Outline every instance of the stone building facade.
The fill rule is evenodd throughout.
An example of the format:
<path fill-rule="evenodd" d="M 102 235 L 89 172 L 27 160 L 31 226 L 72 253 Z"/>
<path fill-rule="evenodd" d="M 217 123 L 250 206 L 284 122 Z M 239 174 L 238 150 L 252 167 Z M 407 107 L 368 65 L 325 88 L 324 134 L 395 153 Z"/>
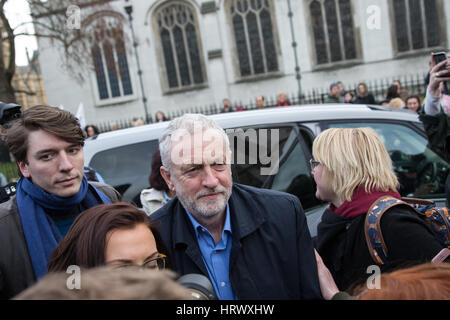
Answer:
<path fill-rule="evenodd" d="M 39 39 L 40 62 L 49 105 L 62 106 L 75 113 L 80 102 L 84 105 L 87 122 L 110 121 L 136 116 L 145 117 L 142 88 L 145 94 L 147 112 L 152 118 L 158 110 L 166 112 L 213 104 L 220 105 L 224 98 L 247 103 L 259 95 L 273 95 L 281 91 L 296 94 L 317 88 L 327 88 L 330 83 L 339 80 L 347 84 L 428 72 L 431 51 L 447 51 L 450 40 L 450 1 L 441 0 L 165 0 L 118 0 L 111 3 L 109 9 L 82 20 L 81 28 L 90 28 L 92 35 L 91 57 L 94 67 L 82 84 L 65 72 L 57 49 L 46 39 Z M 121 21 L 122 30 L 112 27 L 109 33 L 96 32 L 98 23 L 108 24 L 113 21 Z M 133 37 L 125 7 L 132 5 Z M 140 74 L 132 41 L 135 39 L 141 73 Z"/>
<path fill-rule="evenodd" d="M 13 79 L 12 84 L 16 92 L 15 91 L 16 102 L 24 108 L 26 109 L 32 106 L 42 104 L 47 104 L 47 100 L 44 88 L 44 85 L 41 74 L 38 56 L 38 51 L 34 51 L 32 57 L 28 59 L 28 64 L 24 66 L 16 66 L 16 72 Z"/>

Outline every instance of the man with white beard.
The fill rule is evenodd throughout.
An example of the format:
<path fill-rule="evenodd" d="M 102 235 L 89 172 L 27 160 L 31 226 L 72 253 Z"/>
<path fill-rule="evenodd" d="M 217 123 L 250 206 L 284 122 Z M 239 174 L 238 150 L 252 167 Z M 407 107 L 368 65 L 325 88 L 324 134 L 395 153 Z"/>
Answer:
<path fill-rule="evenodd" d="M 162 162 L 161 173 L 170 189 L 176 192 L 176 198 L 154 213 L 152 217 L 159 225 L 161 235 L 172 257 L 175 271 L 182 275 L 192 273 L 203 274 L 209 278 L 219 299 L 231 300 L 236 299 L 321 299 L 316 263 L 313 246 L 301 204 L 297 197 L 286 193 L 250 187 L 233 183 L 231 173 L 231 152 L 228 137 L 222 128 L 213 121 L 202 115 L 188 114 L 171 121 L 159 140 Z"/>

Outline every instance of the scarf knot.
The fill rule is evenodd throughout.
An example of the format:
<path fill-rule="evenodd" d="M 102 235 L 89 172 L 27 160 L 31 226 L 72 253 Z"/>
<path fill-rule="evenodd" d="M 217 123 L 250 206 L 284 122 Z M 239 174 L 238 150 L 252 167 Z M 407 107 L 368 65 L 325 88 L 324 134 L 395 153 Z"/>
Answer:
<path fill-rule="evenodd" d="M 17 185 L 17 189 L 21 189 L 27 195 L 38 205 L 43 208 L 54 210 L 69 210 L 78 205 L 85 197 L 88 190 L 88 184 L 87 179 L 83 177 L 78 193 L 70 197 L 63 198 L 46 192 L 46 191 L 34 184 L 27 178 L 21 178 Z"/>
<path fill-rule="evenodd" d="M 29 255 L 35 275 L 38 280 L 47 273 L 47 264 L 50 258 L 51 253 L 61 240 L 62 236 L 52 218 L 45 213 L 45 209 L 63 211 L 70 210 L 80 205 L 80 211 L 102 203 L 111 203 L 111 200 L 104 194 L 88 183 L 87 179 L 84 176 L 79 190 L 75 195 L 65 198 L 50 194 L 26 178 L 22 178 L 17 182 L 16 198 Z M 81 206 L 82 201 L 84 205 Z"/>

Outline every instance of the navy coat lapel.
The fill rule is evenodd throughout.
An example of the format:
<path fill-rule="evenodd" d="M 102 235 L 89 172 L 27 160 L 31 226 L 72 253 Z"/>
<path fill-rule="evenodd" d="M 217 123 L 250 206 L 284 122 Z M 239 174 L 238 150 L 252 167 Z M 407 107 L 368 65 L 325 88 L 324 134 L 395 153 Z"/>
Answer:
<path fill-rule="evenodd" d="M 244 191 L 233 188 L 233 191 L 229 201 L 232 230 L 232 247 L 230 255 L 230 273 L 236 261 L 241 247 L 241 240 L 256 231 L 265 221 L 264 217 L 258 213 L 251 197 L 244 195 Z"/>

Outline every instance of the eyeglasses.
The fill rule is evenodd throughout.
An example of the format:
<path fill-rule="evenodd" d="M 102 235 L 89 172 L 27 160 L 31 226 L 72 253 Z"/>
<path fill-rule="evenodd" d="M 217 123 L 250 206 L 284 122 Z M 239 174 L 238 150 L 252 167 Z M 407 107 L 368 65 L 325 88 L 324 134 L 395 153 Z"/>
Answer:
<path fill-rule="evenodd" d="M 320 162 L 313 159 L 310 159 L 310 165 L 311 171 L 315 169 L 317 166 L 321 164 Z"/>
<path fill-rule="evenodd" d="M 166 269 L 165 268 L 167 256 L 163 254 L 159 253 L 158 252 L 157 256 L 144 262 L 142 265 L 126 264 L 116 266 L 117 268 L 138 267 L 149 269 L 160 270 Z"/>
<path fill-rule="evenodd" d="M 158 253 L 156 257 L 146 261 L 142 266 L 143 268 L 154 269 L 162 270 L 165 269 L 166 261 L 166 255 L 159 253 Z"/>

